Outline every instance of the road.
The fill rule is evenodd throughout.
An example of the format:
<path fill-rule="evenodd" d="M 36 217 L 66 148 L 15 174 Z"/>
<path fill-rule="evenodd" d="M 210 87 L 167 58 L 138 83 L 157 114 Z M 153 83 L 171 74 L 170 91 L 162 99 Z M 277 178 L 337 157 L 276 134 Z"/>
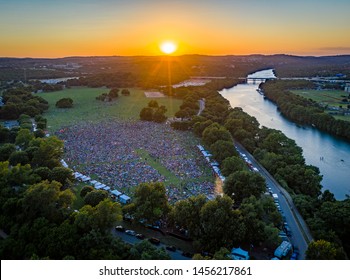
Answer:
<path fill-rule="evenodd" d="M 202 112 L 205 108 L 205 99 L 200 99 L 199 102 L 199 110 L 197 114 L 198 116 L 201 115 Z"/>
<path fill-rule="evenodd" d="M 305 222 L 296 208 L 289 194 L 271 175 L 261 164 L 257 162 L 253 156 L 241 145 L 235 141 L 235 146 L 238 152 L 245 154 L 252 163 L 253 167 L 257 168 L 259 173 L 265 178 L 267 186 L 271 188 L 273 192 L 278 195 L 279 203 L 286 220 L 291 230 L 292 234 L 290 238 L 293 246 L 298 248 L 300 253 L 298 259 L 305 259 L 305 253 L 307 249 L 308 245 L 313 239 L 311 234 Z"/>
<path fill-rule="evenodd" d="M 126 234 L 125 232 L 115 231 L 117 230 L 113 229 L 112 232 L 113 235 L 121 238 L 123 241 L 132 245 L 142 241 L 134 236 Z M 164 248 L 171 258 L 171 259 L 176 260 L 190 260 L 190 258 L 188 258 L 182 255 L 182 251 L 178 250 L 175 251 L 175 252 L 167 250 L 165 249 L 166 245 L 161 243 L 160 245 L 152 245 L 159 249 L 162 248 Z"/>

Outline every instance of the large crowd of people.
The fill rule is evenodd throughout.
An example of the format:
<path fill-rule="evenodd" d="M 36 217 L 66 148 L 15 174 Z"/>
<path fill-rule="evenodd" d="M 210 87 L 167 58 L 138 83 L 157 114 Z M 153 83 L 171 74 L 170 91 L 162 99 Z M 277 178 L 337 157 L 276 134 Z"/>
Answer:
<path fill-rule="evenodd" d="M 114 119 L 96 123 L 83 123 L 74 125 L 61 129 L 56 135 L 65 142 L 65 159 L 71 168 L 84 174 L 97 177 L 101 182 L 132 196 L 132 188 L 143 182 L 164 182 L 167 189 L 169 200 L 176 201 L 193 195 L 204 194 L 208 196 L 212 195 L 214 191 L 214 180 L 210 166 L 197 148 L 193 136 L 188 132 L 172 130 L 168 125 L 151 122 L 133 121 L 123 121 Z M 157 162 L 177 177 L 177 183 L 172 182 L 152 166 L 149 161 Z M 143 151 L 142 156 L 139 151 Z"/>

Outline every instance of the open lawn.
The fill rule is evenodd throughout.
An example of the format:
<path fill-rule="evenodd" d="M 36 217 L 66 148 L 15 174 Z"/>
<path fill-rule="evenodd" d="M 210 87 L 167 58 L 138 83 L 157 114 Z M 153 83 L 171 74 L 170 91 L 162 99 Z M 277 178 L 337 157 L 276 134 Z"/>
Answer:
<path fill-rule="evenodd" d="M 82 188 L 87 185 L 87 184 L 79 182 L 74 183 L 74 184 L 72 189 L 76 197 L 76 198 L 73 203 L 73 209 L 77 209 L 77 210 L 84 206 L 84 201 L 80 194 Z"/>
<path fill-rule="evenodd" d="M 94 88 L 78 87 L 60 91 L 37 94 L 49 102 L 50 107 L 48 111 L 43 114 L 48 120 L 48 130 L 52 132 L 59 130 L 61 127 L 82 121 L 89 121 L 98 122 L 107 117 L 116 117 L 122 119 L 139 119 L 139 114 L 142 108 L 146 106 L 151 99 L 146 97 L 143 90 L 137 89 L 130 89 L 130 96 L 124 96 L 120 95 L 114 102 L 105 102 L 96 100 L 95 98 L 102 93 L 106 93 L 110 90 L 106 88 Z M 164 105 L 168 110 L 166 114 L 169 117 L 174 116 L 175 112 L 179 110 L 179 106 L 182 104 L 182 100 L 166 97 L 163 98 L 157 98 L 158 105 Z M 59 99 L 69 97 L 73 99 L 73 108 L 67 109 L 60 109 L 55 107 L 55 104 Z"/>
<path fill-rule="evenodd" d="M 347 92 L 339 90 L 293 90 L 292 92 L 308 99 L 311 99 L 317 102 L 322 103 L 320 102 L 326 103 L 330 105 L 332 104 L 336 104 L 341 105 L 341 103 L 342 99 L 343 99 L 349 95 Z"/>
<path fill-rule="evenodd" d="M 167 169 L 159 162 L 152 157 L 150 155 L 146 150 L 142 149 L 136 149 L 135 152 L 140 156 L 142 160 L 147 162 L 150 166 L 157 170 L 161 175 L 165 177 L 169 184 L 178 185 L 176 186 L 180 185 L 181 181 L 177 176 Z"/>
<path fill-rule="evenodd" d="M 349 103 L 343 103 L 342 101 L 343 99 L 348 97 L 349 93 L 339 90 L 293 90 L 292 92 L 305 98 L 310 99 L 311 99 L 324 106 L 328 105 L 328 107 L 334 107 L 339 108 L 340 105 L 344 108 L 346 108 L 348 104 Z M 333 115 L 333 117 L 337 119 L 341 119 L 346 121 L 350 121 L 350 115 Z M 326 112 L 331 112 L 327 110 L 326 110 Z"/>

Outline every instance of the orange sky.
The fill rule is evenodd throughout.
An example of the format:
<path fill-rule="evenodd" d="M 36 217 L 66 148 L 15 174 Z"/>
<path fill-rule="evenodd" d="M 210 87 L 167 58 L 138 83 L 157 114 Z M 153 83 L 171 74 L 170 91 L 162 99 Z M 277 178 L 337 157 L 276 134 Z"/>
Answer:
<path fill-rule="evenodd" d="M 63 0 L 59 1 L 47 0 L 10 0 L 12 1 L 0 0 L 0 57 L 8 56 L 15 57 L 58 57 L 78 55 L 160 55 L 159 44 L 165 40 L 175 41 L 178 45 L 176 55 L 187 54 L 202 54 L 217 55 L 234 54 L 238 55 L 255 53 L 270 54 L 281 53 L 307 55 L 350 54 L 350 1 L 345 0 L 329 1 L 296 0 L 290 1 L 268 0 L 264 1 L 252 0 L 247 1 L 235 0 L 205 0 L 201 1 L 191 0 L 164 1 L 152 0 L 131 0 L 127 1 L 115 0 Z"/>

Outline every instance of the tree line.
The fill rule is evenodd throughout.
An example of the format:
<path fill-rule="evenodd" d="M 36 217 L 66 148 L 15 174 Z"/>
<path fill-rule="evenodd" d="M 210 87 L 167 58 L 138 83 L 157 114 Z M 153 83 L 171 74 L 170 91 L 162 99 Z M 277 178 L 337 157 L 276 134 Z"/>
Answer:
<path fill-rule="evenodd" d="M 43 112 L 47 110 L 49 106 L 47 101 L 41 97 L 34 95 L 30 92 L 23 89 L 9 89 L 2 93 L 4 105 L 0 107 L 0 119 L 11 120 L 18 119 L 21 114 L 25 114 L 31 117 L 42 114 Z"/>
<path fill-rule="evenodd" d="M 203 195 L 201 195 L 178 201 L 173 205 L 169 205 L 164 184 L 159 182 L 153 183 L 145 183 L 140 185 L 135 189 L 134 198 L 132 203 L 123 207 L 123 214 L 128 217 L 132 217 L 133 222 L 160 226 L 176 232 L 181 231 L 186 233 L 184 235 L 194 240 L 193 244 L 196 252 L 207 252 L 213 255 L 223 250 L 229 254 L 229 250 L 234 246 L 245 244 L 263 245 L 273 249 L 278 245 L 280 240 L 278 236 L 279 231 L 276 226 L 282 221 L 271 198 L 267 197 L 262 198 L 249 195 L 241 202 L 239 208 L 233 209 L 234 201 L 228 195 L 218 196 L 213 200 L 209 200 Z"/>
<path fill-rule="evenodd" d="M 261 85 L 261 88 L 268 99 L 276 103 L 282 114 L 296 123 L 311 125 L 321 130 L 336 136 L 342 137 L 350 141 L 350 122 L 342 120 L 338 120 L 329 114 L 320 106 L 316 102 L 295 94 L 290 91 L 292 89 L 306 89 L 314 88 L 313 82 L 305 81 L 289 81 L 271 80 Z"/>

